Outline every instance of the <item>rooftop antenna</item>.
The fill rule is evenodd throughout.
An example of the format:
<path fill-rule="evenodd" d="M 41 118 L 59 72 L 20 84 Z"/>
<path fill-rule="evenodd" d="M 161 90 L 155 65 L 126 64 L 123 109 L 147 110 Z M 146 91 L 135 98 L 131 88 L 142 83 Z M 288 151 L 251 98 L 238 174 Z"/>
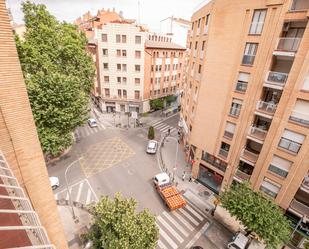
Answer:
<path fill-rule="evenodd" d="M 138 0 L 138 24 L 140 24 L 140 0 Z"/>

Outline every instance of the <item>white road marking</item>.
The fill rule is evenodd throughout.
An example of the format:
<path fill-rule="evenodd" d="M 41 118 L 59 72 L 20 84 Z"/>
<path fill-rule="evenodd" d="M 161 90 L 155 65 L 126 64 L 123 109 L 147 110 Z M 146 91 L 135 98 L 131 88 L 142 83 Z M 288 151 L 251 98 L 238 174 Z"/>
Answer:
<path fill-rule="evenodd" d="M 106 128 L 102 123 L 98 123 L 98 126 L 102 129 L 106 129 Z"/>
<path fill-rule="evenodd" d="M 167 228 L 167 229 L 181 244 L 184 241 L 182 237 L 166 222 L 161 216 L 158 216 L 157 218 L 160 223 L 166 228 Z"/>
<path fill-rule="evenodd" d="M 193 245 L 200 237 L 207 229 L 210 224 L 207 222 L 195 235 L 190 242 L 186 245 L 185 249 L 188 249 L 192 247 Z"/>
<path fill-rule="evenodd" d="M 180 220 L 182 224 L 183 224 L 191 231 L 195 230 L 194 229 L 194 227 L 189 223 L 180 215 L 178 213 L 174 212 L 173 214 L 179 219 L 177 220 Z"/>
<path fill-rule="evenodd" d="M 165 127 L 164 129 L 160 129 L 160 131 L 164 132 L 168 131 L 169 128 L 171 131 L 171 127 L 169 126 Z"/>
<path fill-rule="evenodd" d="M 194 216 L 195 216 L 200 220 L 202 221 L 205 217 L 203 217 L 192 208 L 188 205 L 187 205 L 184 207 L 190 211 L 190 212 L 194 214 Z"/>
<path fill-rule="evenodd" d="M 183 209 L 178 209 L 181 213 L 187 217 L 195 226 L 198 226 L 199 222 L 196 221 L 188 212 Z"/>
<path fill-rule="evenodd" d="M 85 127 L 84 132 L 86 133 L 85 137 L 86 136 L 90 135 L 88 130 L 89 129 Z"/>
<path fill-rule="evenodd" d="M 79 202 L 79 201 L 81 194 L 81 192 L 84 182 L 80 182 L 82 183 L 79 185 L 77 196 L 75 200 L 77 201 L 75 202 Z"/>
<path fill-rule="evenodd" d="M 95 201 L 98 201 L 99 199 L 96 194 L 89 182 L 88 179 L 85 179 L 85 180 L 88 184 L 88 185 L 92 192 L 95 198 Z"/>
<path fill-rule="evenodd" d="M 162 237 L 166 240 L 173 249 L 177 249 L 178 247 L 174 241 L 161 229 L 159 229 L 159 232 Z"/>
<path fill-rule="evenodd" d="M 175 225 L 176 228 L 177 226 L 177 229 L 186 237 L 190 235 L 184 230 L 180 224 L 176 221 L 175 220 L 170 214 L 165 211 L 164 210 L 163 214 L 169 221 Z"/>
<path fill-rule="evenodd" d="M 91 199 L 91 191 L 92 190 L 88 189 L 87 192 L 86 204 L 89 204 L 91 200 L 90 197 Z"/>
<path fill-rule="evenodd" d="M 158 244 L 158 246 L 162 249 L 167 249 L 167 248 L 159 239 Z"/>
<path fill-rule="evenodd" d="M 153 126 L 154 126 L 160 123 L 162 123 L 162 120 L 160 120 L 154 123 L 150 125 Z"/>
<path fill-rule="evenodd" d="M 159 129 L 167 125 L 165 123 L 161 123 L 161 124 L 154 126 L 152 126 L 156 129 Z"/>

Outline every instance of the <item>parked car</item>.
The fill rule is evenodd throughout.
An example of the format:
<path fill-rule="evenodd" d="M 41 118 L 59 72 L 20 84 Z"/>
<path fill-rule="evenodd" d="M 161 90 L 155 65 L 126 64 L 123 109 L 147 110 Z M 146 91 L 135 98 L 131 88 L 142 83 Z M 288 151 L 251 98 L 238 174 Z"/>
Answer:
<path fill-rule="evenodd" d="M 96 120 L 93 118 L 89 118 L 88 121 L 88 125 L 92 128 L 97 127 L 98 126 Z"/>
<path fill-rule="evenodd" d="M 155 154 L 157 150 L 158 142 L 155 140 L 152 140 L 148 141 L 146 152 L 150 154 Z"/>
<path fill-rule="evenodd" d="M 228 249 L 265 249 L 266 245 L 250 237 L 245 236 L 243 233 L 239 232 L 238 231 L 232 239 L 232 240 L 227 246 Z"/>
<path fill-rule="evenodd" d="M 51 186 L 53 190 L 54 190 L 60 186 L 59 180 L 58 177 L 49 177 L 50 183 Z"/>

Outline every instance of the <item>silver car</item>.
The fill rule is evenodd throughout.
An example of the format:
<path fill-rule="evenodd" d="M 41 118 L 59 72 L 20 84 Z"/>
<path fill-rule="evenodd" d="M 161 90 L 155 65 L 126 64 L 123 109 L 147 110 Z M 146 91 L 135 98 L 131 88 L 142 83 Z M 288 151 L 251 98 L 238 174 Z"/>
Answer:
<path fill-rule="evenodd" d="M 148 141 L 146 152 L 150 154 L 155 154 L 157 150 L 158 142 L 155 140 L 152 140 Z"/>
<path fill-rule="evenodd" d="M 97 123 L 95 119 L 93 118 L 89 118 L 88 120 L 88 124 L 91 128 L 96 127 L 97 127 Z"/>

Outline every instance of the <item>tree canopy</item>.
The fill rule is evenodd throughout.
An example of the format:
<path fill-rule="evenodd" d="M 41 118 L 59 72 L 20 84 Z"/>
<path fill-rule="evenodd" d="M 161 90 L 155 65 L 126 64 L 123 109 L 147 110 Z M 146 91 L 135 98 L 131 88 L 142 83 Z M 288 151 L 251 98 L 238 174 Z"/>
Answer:
<path fill-rule="evenodd" d="M 89 210 L 93 216 L 93 223 L 88 237 L 93 243 L 93 247 L 97 249 L 105 248 L 106 249 L 142 249 L 150 249 L 155 248 L 159 236 L 158 229 L 155 222 L 155 217 L 146 209 L 137 214 L 136 210 L 137 204 L 136 200 L 123 198 L 120 194 L 116 194 L 114 199 L 107 197 L 102 197 L 98 203 Z"/>
<path fill-rule="evenodd" d="M 26 29 L 23 40 L 16 36 L 17 49 L 25 80 L 32 110 L 42 148 L 45 153 L 55 155 L 60 153 L 72 143 L 72 139 L 71 132 L 79 125 L 85 122 L 88 116 L 89 108 L 90 91 L 93 85 L 93 81 L 95 73 L 94 66 L 91 56 L 87 53 L 86 48 L 87 41 L 85 35 L 77 30 L 75 25 L 60 22 L 46 10 L 45 5 L 37 5 L 27 1 L 22 4 Z"/>
<path fill-rule="evenodd" d="M 232 184 L 230 188 L 222 193 L 220 199 L 224 208 L 225 208 L 250 231 L 255 233 L 267 244 L 268 248 L 276 249 L 281 244 L 289 240 L 290 232 L 289 220 L 283 215 L 283 210 L 270 199 L 265 197 L 262 193 L 253 191 L 250 187 L 249 183 L 240 183 L 238 184 Z"/>

